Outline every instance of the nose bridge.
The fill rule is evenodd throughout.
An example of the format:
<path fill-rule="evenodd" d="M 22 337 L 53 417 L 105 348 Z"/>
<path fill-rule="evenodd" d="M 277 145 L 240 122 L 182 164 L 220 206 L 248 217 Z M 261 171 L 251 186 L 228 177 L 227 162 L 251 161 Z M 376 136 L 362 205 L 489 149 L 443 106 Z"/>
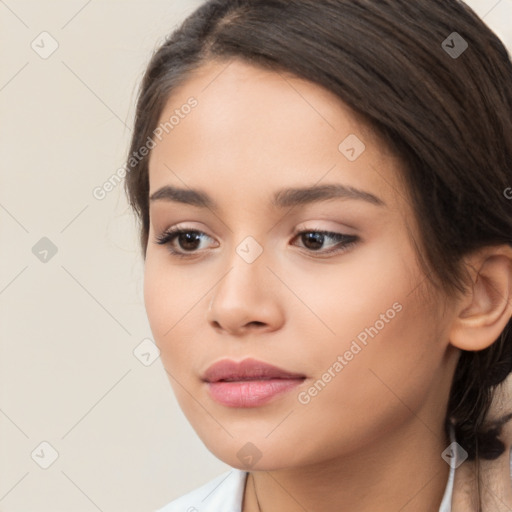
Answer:
<path fill-rule="evenodd" d="M 235 246 L 233 251 L 225 261 L 227 271 L 213 289 L 208 310 L 208 319 L 214 324 L 233 332 L 250 323 L 255 324 L 266 324 L 268 328 L 274 324 L 279 324 L 281 315 L 276 286 L 272 281 L 276 279 L 272 272 L 267 268 L 269 261 L 268 255 L 261 244 L 253 236 L 247 235 Z"/>
<path fill-rule="evenodd" d="M 234 293 L 233 300 L 238 301 L 241 299 L 245 302 L 254 296 L 259 294 L 258 288 L 264 284 L 268 278 L 265 274 L 271 274 L 266 267 L 268 263 L 268 259 L 262 244 L 255 239 L 251 234 L 243 238 L 239 243 L 235 245 L 232 254 L 228 259 L 229 271 L 221 281 L 219 285 L 223 292 Z"/>
<path fill-rule="evenodd" d="M 261 260 L 267 258 L 261 258 L 264 251 L 263 245 L 251 235 L 248 235 L 236 246 L 235 251 L 239 258 L 243 260 L 247 265 L 252 265 L 259 260 L 261 266 Z"/>

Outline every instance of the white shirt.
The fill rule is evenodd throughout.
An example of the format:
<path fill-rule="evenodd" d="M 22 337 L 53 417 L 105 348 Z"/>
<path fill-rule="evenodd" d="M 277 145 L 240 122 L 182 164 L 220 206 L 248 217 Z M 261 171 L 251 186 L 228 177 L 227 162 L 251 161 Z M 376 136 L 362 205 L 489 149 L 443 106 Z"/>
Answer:
<path fill-rule="evenodd" d="M 224 473 L 209 482 L 198 488 L 173 501 L 156 512 L 241 512 L 244 488 L 248 472 L 233 468 L 231 470 Z M 451 465 L 449 477 L 439 512 L 451 512 L 451 506 L 455 469 L 455 465 Z"/>

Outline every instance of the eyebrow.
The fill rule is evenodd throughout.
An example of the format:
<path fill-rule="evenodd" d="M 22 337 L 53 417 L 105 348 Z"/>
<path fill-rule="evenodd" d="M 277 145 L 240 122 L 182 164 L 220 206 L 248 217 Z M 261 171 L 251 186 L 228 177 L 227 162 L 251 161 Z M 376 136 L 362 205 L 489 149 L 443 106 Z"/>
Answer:
<path fill-rule="evenodd" d="M 340 184 L 326 184 L 307 187 L 297 188 L 288 188 L 277 191 L 272 198 L 271 205 L 277 209 L 281 209 L 308 204 L 331 199 L 350 199 L 361 200 L 377 206 L 386 206 L 386 203 L 380 198 L 368 192 L 353 187 Z M 201 190 L 176 188 L 178 187 L 166 185 L 153 193 L 150 197 L 150 201 L 156 201 L 161 200 L 181 203 L 210 209 L 217 212 L 220 206 L 205 192 Z"/>

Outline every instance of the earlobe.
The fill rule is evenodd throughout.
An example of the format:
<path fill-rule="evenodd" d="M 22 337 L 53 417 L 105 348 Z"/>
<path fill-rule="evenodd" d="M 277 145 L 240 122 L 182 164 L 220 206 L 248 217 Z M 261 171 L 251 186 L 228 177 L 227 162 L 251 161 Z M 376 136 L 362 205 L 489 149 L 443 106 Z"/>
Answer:
<path fill-rule="evenodd" d="M 483 350 L 493 344 L 499 337 L 512 317 L 512 247 L 506 245 L 494 247 L 488 247 L 469 258 L 467 265 L 472 277 L 472 284 L 463 298 L 459 300 L 457 315 L 453 322 L 450 334 L 450 341 L 452 345 L 462 350 L 471 351 Z"/>

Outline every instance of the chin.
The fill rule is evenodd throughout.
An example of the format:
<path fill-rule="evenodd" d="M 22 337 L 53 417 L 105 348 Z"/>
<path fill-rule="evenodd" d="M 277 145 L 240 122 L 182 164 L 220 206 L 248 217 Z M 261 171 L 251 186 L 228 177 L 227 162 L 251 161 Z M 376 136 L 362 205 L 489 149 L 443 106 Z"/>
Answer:
<path fill-rule="evenodd" d="M 224 430 L 221 437 L 211 435 L 211 431 L 203 436 L 198 433 L 204 445 L 216 458 L 230 466 L 241 470 L 252 471 L 270 471 L 283 469 L 304 464 L 305 453 L 299 453 L 295 443 L 283 443 L 283 440 L 277 437 L 275 439 L 269 438 L 255 431 L 253 436 L 247 431 L 242 435 L 238 435 L 226 425 L 233 437 L 229 437 Z"/>

